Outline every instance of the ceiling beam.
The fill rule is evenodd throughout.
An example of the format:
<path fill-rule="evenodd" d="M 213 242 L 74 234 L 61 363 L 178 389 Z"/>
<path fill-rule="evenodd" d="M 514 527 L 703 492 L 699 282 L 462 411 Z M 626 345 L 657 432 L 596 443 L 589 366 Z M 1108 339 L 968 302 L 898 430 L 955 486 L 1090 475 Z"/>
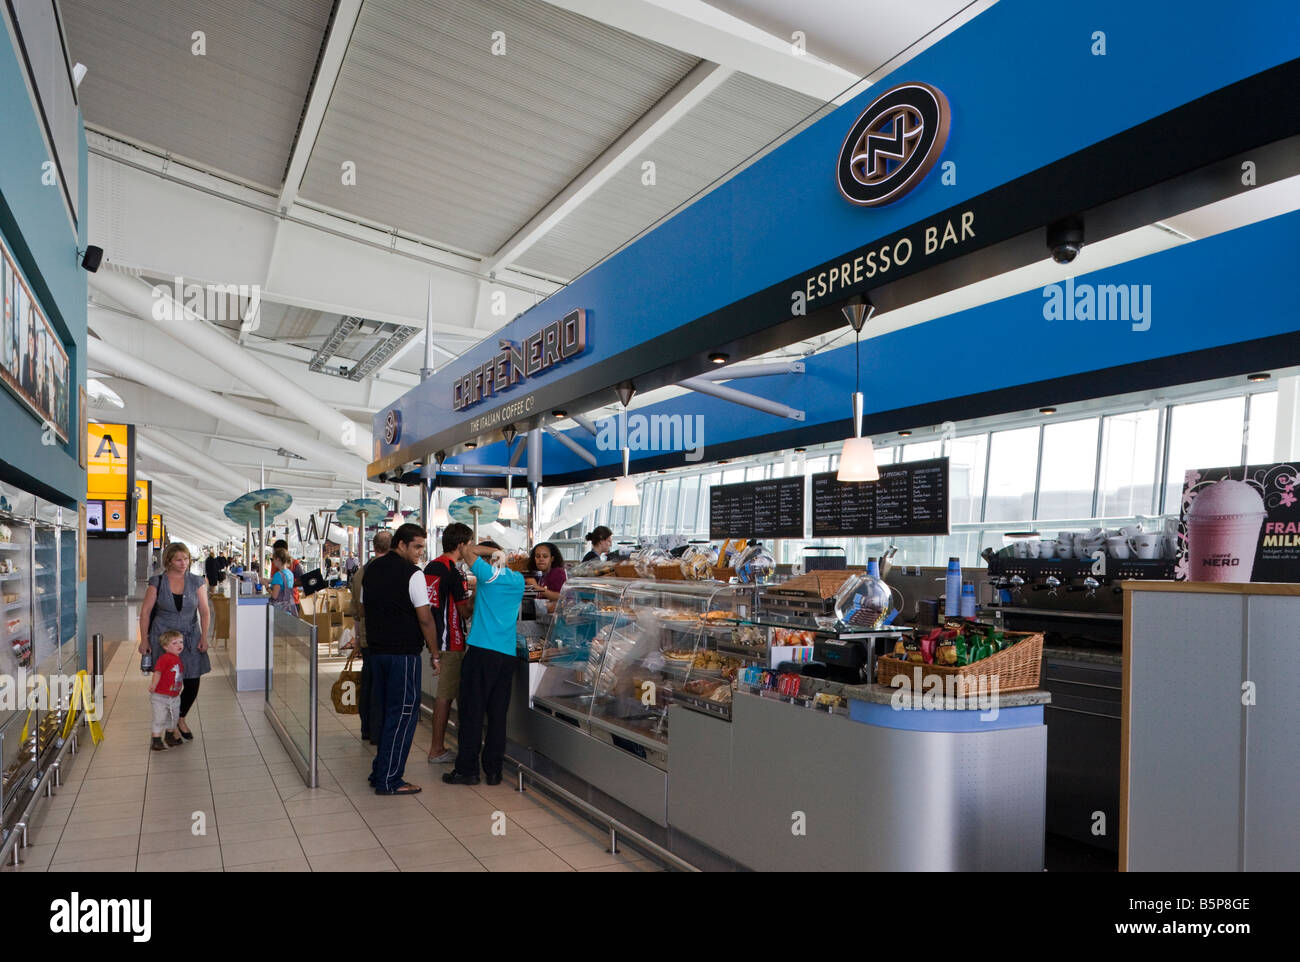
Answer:
<path fill-rule="evenodd" d="M 278 200 L 278 207 L 285 212 L 294 204 L 342 65 L 362 4 L 362 0 L 338 0 L 326 42 L 308 100 L 306 110 L 294 144 L 285 179 Z"/>
<path fill-rule="evenodd" d="M 860 79 L 852 72 L 807 53 L 796 54 L 790 38 L 779 38 L 737 17 L 727 14 L 700 0 L 594 0 L 544 0 L 551 5 L 705 60 L 826 102 L 833 100 Z"/>
<path fill-rule="evenodd" d="M 712 93 L 733 74 L 734 70 L 710 61 L 698 64 L 562 190 L 554 197 L 492 255 L 482 261 L 481 270 L 490 275 L 512 263 L 628 164 L 643 154 L 646 149 L 690 111 Z M 603 10 L 606 4 L 596 4 Z"/>

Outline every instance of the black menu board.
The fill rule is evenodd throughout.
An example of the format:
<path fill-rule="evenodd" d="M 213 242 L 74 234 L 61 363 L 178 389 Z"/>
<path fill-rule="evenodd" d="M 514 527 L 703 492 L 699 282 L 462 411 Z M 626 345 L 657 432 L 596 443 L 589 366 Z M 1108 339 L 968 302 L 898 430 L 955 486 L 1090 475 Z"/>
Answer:
<path fill-rule="evenodd" d="M 804 476 L 788 478 L 710 486 L 709 537 L 715 540 L 727 538 L 802 538 L 804 531 Z"/>
<path fill-rule="evenodd" d="M 835 471 L 813 475 L 812 488 L 812 537 L 945 535 L 949 533 L 949 459 L 939 458 L 879 467 L 880 477 L 876 482 L 842 483 L 837 481 Z"/>

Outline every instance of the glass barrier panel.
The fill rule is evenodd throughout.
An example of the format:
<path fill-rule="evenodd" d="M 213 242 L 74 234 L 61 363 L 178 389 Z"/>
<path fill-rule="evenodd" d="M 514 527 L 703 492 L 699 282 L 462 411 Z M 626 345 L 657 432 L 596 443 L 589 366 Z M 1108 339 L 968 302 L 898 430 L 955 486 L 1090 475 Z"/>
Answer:
<path fill-rule="evenodd" d="M 316 719 L 313 681 L 317 670 L 317 652 L 313 625 L 272 606 L 268 606 L 268 654 L 266 690 L 267 709 L 277 721 L 286 749 L 296 756 L 301 768 L 314 773 Z"/>

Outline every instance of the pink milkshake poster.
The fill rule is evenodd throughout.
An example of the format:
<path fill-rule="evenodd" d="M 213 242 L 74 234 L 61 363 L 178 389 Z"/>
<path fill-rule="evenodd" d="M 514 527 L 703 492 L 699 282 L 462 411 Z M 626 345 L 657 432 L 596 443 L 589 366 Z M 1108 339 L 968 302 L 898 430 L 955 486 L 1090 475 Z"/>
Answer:
<path fill-rule="evenodd" d="M 1178 532 L 1178 548 L 1175 579 L 1210 582 L 1300 582 L 1300 465 L 1284 463 L 1186 471 Z"/>

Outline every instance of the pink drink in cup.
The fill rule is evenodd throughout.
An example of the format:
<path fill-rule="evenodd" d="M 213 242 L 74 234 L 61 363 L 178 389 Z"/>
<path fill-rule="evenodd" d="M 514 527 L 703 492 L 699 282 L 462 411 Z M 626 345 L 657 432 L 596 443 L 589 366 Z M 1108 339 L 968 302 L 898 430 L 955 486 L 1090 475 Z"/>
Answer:
<path fill-rule="evenodd" d="M 1255 487 L 1246 482 L 1226 479 L 1210 485 L 1197 493 L 1187 513 L 1188 561 L 1188 577 L 1191 581 L 1214 582 L 1247 582 L 1251 580 L 1260 531 L 1266 515 L 1262 496 Z"/>

